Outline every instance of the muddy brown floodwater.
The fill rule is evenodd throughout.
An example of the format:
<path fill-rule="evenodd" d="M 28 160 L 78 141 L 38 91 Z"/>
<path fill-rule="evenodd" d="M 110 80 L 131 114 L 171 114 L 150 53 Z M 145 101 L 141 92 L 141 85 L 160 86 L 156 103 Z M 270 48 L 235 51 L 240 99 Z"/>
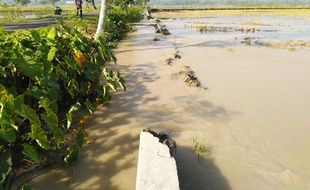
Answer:
<path fill-rule="evenodd" d="M 116 52 L 118 63 L 117 67 L 125 75 L 128 91 L 118 93 L 107 106 L 99 107 L 88 125 L 88 134 L 94 141 L 84 147 L 80 159 L 71 170 L 55 168 L 33 179 L 32 183 L 36 189 L 84 189 L 135 190 L 135 181 L 140 130 L 147 127 L 169 131 L 178 144 L 177 160 L 181 190 L 263 190 L 305 190 L 310 188 L 310 49 L 307 45 L 310 39 L 310 19 L 301 16 L 283 15 L 262 15 L 213 15 L 209 18 L 164 20 L 173 35 L 163 36 L 154 33 L 154 28 L 150 26 L 137 26 L 137 31 L 129 35 L 127 39 L 123 40 Z M 211 153 L 203 159 L 198 159 L 192 149 L 192 139 L 206 137 L 206 145 L 210 147 Z M 184 70 L 185 66 L 189 66 L 196 74 L 202 84 L 202 88 L 194 88 L 186 85 L 179 73 Z M 188 26 L 197 24 L 206 27 L 217 27 L 218 30 L 203 30 Z M 285 44 L 285 46 L 274 46 L 262 45 L 258 42 Z M 181 59 L 173 59 L 176 52 L 181 55 Z M 254 32 L 246 32 L 247 28 L 256 28 Z M 242 42 L 251 39 L 254 43 Z M 169 65 L 166 60 L 172 58 Z M 220 31 L 224 27 L 226 31 Z"/>

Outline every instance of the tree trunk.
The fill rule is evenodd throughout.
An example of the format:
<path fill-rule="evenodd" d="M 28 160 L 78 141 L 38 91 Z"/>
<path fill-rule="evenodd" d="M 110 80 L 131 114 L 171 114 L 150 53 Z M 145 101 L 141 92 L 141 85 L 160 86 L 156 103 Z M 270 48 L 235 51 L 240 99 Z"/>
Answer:
<path fill-rule="evenodd" d="M 95 35 L 95 39 L 97 40 L 101 33 L 104 32 L 106 19 L 107 13 L 108 4 L 108 0 L 102 0 L 101 2 L 101 6 L 99 18 L 98 23 L 97 30 Z"/>
<path fill-rule="evenodd" d="M 95 4 L 95 0 L 91 0 L 92 5 L 94 9 L 98 9 L 97 8 Z"/>

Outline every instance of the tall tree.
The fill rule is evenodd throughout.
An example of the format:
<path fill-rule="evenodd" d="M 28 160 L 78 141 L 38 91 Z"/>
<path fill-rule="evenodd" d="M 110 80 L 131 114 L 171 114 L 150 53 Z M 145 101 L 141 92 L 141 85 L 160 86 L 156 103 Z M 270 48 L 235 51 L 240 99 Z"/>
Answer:
<path fill-rule="evenodd" d="M 97 30 L 95 35 L 95 39 L 97 40 L 101 33 L 104 32 L 106 20 L 108 5 L 108 0 L 101 0 L 101 6 L 99 18 L 98 23 Z"/>

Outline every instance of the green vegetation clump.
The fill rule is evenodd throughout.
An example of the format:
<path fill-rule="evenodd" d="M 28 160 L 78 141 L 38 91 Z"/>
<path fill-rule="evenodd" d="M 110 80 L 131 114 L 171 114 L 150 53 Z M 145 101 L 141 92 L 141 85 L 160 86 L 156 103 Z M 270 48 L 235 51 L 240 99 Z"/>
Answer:
<path fill-rule="evenodd" d="M 107 32 L 112 34 L 112 38 L 114 39 L 118 39 L 119 40 L 123 38 L 126 31 L 130 31 L 133 30 L 133 25 L 127 23 L 131 23 L 136 22 L 143 18 L 143 14 L 142 14 L 144 10 L 143 7 L 136 6 L 130 7 L 128 7 L 127 11 L 121 7 L 117 6 L 112 6 L 108 11 L 108 16 L 107 20 L 106 25 Z"/>
<path fill-rule="evenodd" d="M 125 17 L 120 9 L 112 9 L 108 16 L 108 27 L 114 26 L 113 30 L 109 30 L 96 41 L 81 27 L 71 27 L 61 22 L 55 27 L 44 28 L 33 30 L 22 30 L 9 34 L 5 33 L 1 29 L 0 38 L 0 158 L 0 189 L 7 188 L 22 169 L 32 166 L 41 166 L 53 162 L 61 162 L 69 166 L 76 160 L 84 142 L 85 133 L 81 124 L 85 124 L 85 117 L 81 119 L 76 117 L 77 113 L 87 109 L 92 114 L 95 106 L 109 101 L 111 97 L 110 93 L 119 89 L 126 90 L 124 78 L 119 73 L 106 68 L 106 62 L 117 61 L 112 51 L 119 39 L 132 28 L 128 22 L 132 22 L 141 18 L 137 8 L 131 8 Z M 76 121 L 80 120 L 79 125 L 72 124 Z M 135 15 L 130 15 L 132 10 Z"/>
<path fill-rule="evenodd" d="M 200 137 L 196 137 L 192 140 L 193 145 L 193 149 L 195 153 L 196 153 L 198 158 L 202 158 L 206 156 L 210 153 L 209 147 L 206 144 L 206 137 L 198 138 Z"/>

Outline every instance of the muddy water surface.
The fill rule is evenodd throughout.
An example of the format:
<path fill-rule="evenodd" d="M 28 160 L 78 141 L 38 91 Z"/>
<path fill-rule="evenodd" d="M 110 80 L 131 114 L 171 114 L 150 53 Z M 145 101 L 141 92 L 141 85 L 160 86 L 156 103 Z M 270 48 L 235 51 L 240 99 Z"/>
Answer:
<path fill-rule="evenodd" d="M 118 67 L 127 79 L 128 92 L 117 94 L 109 105 L 98 108 L 89 124 L 88 133 L 93 142 L 85 146 L 80 160 L 72 170 L 58 168 L 33 179 L 33 185 L 39 189 L 92 189 L 125 190 L 135 189 L 135 181 L 139 130 L 148 127 L 169 131 L 178 144 L 177 160 L 182 190 L 203 190 L 207 189 L 224 190 L 269 190 L 280 189 L 285 190 L 310 189 L 310 116 L 310 49 L 307 45 L 310 39 L 310 20 L 300 17 L 275 15 L 243 16 L 219 16 L 213 15 L 212 18 L 198 19 L 166 20 L 165 22 L 173 34 L 169 36 L 154 35 L 154 29 L 149 26 L 138 26 L 138 30 L 121 43 L 116 52 L 118 60 Z M 206 137 L 206 144 L 210 147 L 211 153 L 203 159 L 198 159 L 192 150 L 192 138 Z M 202 84 L 202 88 L 192 88 L 183 83 L 183 76 L 178 74 L 188 66 L 195 72 Z M 192 24 L 218 27 L 229 27 L 230 30 L 201 32 Z M 173 59 L 171 64 L 166 64 L 166 59 L 173 58 L 176 51 L 181 55 L 181 59 Z M 260 40 L 267 42 L 275 42 L 282 45 L 263 45 L 255 42 Z M 256 32 L 242 32 L 241 29 L 256 27 Z M 254 43 L 243 43 L 244 39 L 250 37 Z M 161 41 L 153 41 L 156 36 Z"/>

